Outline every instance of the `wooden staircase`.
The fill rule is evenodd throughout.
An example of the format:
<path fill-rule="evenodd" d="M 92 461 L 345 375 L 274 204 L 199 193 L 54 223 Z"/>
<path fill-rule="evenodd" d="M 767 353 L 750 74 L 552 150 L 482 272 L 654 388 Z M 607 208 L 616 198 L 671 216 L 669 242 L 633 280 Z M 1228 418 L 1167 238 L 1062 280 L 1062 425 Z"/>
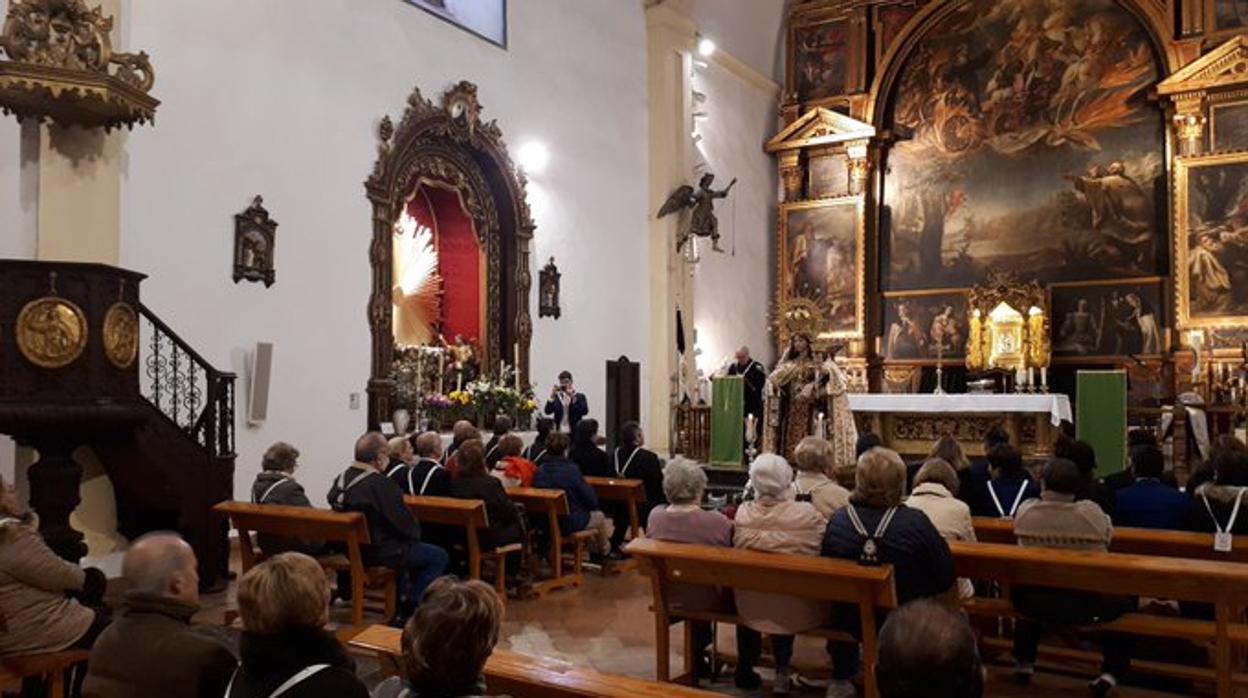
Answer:
<path fill-rule="evenodd" d="M 197 552 L 201 585 L 209 589 L 224 581 L 228 563 L 227 522 L 210 512 L 213 504 L 231 499 L 234 465 L 234 375 L 216 369 L 139 300 L 140 274 L 104 265 L 0 260 L 0 326 L 9 331 L 0 332 L 0 431 L 37 450 L 39 459 L 30 468 L 31 506 L 40 515 L 40 529 L 50 546 L 65 558 L 76 561 L 86 552 L 81 533 L 69 526 L 69 515 L 78 505 L 82 468 L 70 455 L 79 447 L 91 447 L 104 465 L 115 489 L 119 532 L 131 539 L 153 530 L 172 530 L 182 534 Z M 78 307 L 86 330 L 85 347 L 73 361 L 56 369 L 35 364 L 19 345 L 21 311 L 33 300 L 51 296 Z M 107 350 L 119 341 L 115 326 L 105 327 L 105 318 L 118 304 L 128 306 L 137 322 L 137 351 L 133 362 L 120 367 Z"/>

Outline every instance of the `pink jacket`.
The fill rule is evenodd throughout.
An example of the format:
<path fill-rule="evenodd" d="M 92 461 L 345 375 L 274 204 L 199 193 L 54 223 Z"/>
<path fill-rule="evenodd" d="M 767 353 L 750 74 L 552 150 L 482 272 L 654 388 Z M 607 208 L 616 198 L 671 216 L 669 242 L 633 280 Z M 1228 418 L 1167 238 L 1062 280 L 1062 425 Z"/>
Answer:
<path fill-rule="evenodd" d="M 764 499 L 743 503 L 736 513 L 734 535 L 734 547 L 765 552 L 818 556 L 827 521 L 810 503 Z M 761 632 L 775 634 L 792 634 L 819 627 L 826 622 L 830 609 L 826 604 L 766 593 L 737 590 L 735 596 L 738 613 L 748 627 Z"/>

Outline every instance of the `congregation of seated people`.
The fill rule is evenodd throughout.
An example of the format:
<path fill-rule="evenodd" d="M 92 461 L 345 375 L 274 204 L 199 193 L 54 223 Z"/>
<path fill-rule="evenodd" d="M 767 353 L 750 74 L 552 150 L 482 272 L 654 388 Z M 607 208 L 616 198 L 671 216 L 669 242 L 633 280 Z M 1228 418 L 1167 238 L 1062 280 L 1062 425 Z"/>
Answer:
<path fill-rule="evenodd" d="M 446 577 L 453 552 L 426 540 L 403 495 L 435 495 L 483 501 L 489 523 L 479 536 L 484 549 L 520 542 L 507 584 L 516 585 L 530 555 L 530 522 L 505 488 L 527 486 L 564 491 L 570 512 L 559 521 L 564 534 L 591 530 L 590 550 L 597 561 L 621 556 L 628 516 L 599 501 L 585 477 L 599 475 L 642 480 L 644 535 L 655 540 L 792 555 L 819 556 L 893 568 L 898 608 L 875 618 L 881 628 L 875 676 L 882 696 L 980 696 L 986 676 L 971 628 L 956 603 L 977 593 L 969 580 L 957 579 L 948 541 L 976 541 L 973 515 L 1011 520 L 1019 546 L 1107 552 L 1115 526 L 1248 534 L 1248 518 L 1236 516 L 1248 481 L 1248 449 L 1235 440 L 1219 440 L 1194 484 L 1181 491 L 1166 471 L 1163 452 L 1147 434 L 1132 433 L 1125 470 L 1100 480 L 1093 446 L 1064 436 L 1034 474 L 1003 432 L 989 432 L 983 461 L 972 462 L 952 437 L 941 437 L 925 458 L 909 465 L 870 433 L 860 437 L 856 464 L 835 463 L 830 443 L 812 436 L 798 443 L 791 463 L 780 455 L 762 453 L 749 464 L 746 498 L 734 509 L 720 511 L 706 505 L 707 473 L 701 465 L 679 456 L 666 464 L 644 446 L 644 434 L 636 423 L 624 424 L 613 452 L 600 449 L 596 420 L 584 418 L 570 435 L 546 427 L 536 454 L 500 419 L 490 447 L 471 426 L 457 428 L 449 464 L 434 431 L 388 440 L 375 431 L 357 439 L 352 463 L 334 481 L 326 499 L 333 510 L 362 512 L 371 536 L 362 551 L 367 565 L 393 569 L 398 579 L 398 614 L 389 621 L 402 629 L 403 675 L 381 683 L 373 697 L 481 695 L 484 663 L 499 639 L 503 601 L 489 584 Z M 122 595 L 115 611 L 104 604 L 105 576 L 58 559 L 39 536 L 37 518 L 18 504 L 12 486 L 0 483 L 0 620 L 38 631 L 0 634 L 0 657 L 82 648 L 91 650 L 90 662 L 71 676 L 71 692 L 82 696 L 369 696 L 342 644 L 327 630 L 333 590 L 316 556 L 332 551 L 323 541 L 260 537 L 265 559 L 239 578 L 236 597 L 243 631 L 237 638 L 191 623 L 200 606 L 195 554 L 173 533 L 151 533 L 135 540 L 123 558 Z M 735 686 L 755 690 L 764 683 L 757 670 L 767 647 L 774 669 L 770 693 L 781 695 L 817 684 L 793 667 L 795 637 L 819 627 L 860 633 L 858 610 L 768 593 L 677 584 L 668 602 L 676 610 L 737 613 Z M 1008 597 L 1018 615 L 1013 634 L 1014 676 L 1026 685 L 1034 674 L 1042 631 L 1106 623 L 1138 608 L 1138 599 L 1015 586 Z M 299 450 L 279 442 L 266 451 L 249 497 L 256 504 L 313 507 L 296 475 Z M 861 674 L 861 645 L 842 639 L 825 644 L 831 676 L 825 696 L 854 697 Z M 1104 662 L 1088 689 L 1099 697 L 1114 691 L 1130 670 L 1130 645 L 1121 635 L 1097 635 Z M 711 676 L 713 631 L 709 623 L 694 622 L 695 676 Z"/>

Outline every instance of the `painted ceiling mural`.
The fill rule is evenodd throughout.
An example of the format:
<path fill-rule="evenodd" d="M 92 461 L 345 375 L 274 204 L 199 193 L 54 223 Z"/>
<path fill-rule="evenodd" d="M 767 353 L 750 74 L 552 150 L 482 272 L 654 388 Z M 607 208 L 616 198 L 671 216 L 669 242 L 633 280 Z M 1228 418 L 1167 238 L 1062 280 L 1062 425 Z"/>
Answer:
<path fill-rule="evenodd" d="M 883 285 L 894 290 L 957 287 L 984 281 L 991 271 L 1010 271 L 1045 282 L 1139 277 L 1159 274 L 1165 267 L 1164 129 L 1162 111 L 1145 99 L 1158 78 L 1157 61 L 1143 26 L 1114 0 L 970 0 L 938 21 L 910 54 L 899 75 L 889 107 L 891 126 L 898 139 L 885 161 Z"/>

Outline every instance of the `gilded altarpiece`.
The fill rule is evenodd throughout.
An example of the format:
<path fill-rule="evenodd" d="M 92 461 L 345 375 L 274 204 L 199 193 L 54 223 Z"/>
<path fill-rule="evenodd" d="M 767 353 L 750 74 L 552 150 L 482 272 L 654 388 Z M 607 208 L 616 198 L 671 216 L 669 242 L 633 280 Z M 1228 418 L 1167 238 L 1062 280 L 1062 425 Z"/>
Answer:
<path fill-rule="evenodd" d="M 786 91 L 781 113 L 787 126 L 767 145 L 776 158 L 784 193 L 779 215 L 847 194 L 860 196 L 864 210 L 864 334 L 848 351 L 867 366 L 872 391 L 930 392 L 936 363 L 957 383 L 977 377 L 962 368 L 971 321 L 966 300 L 969 289 L 1003 272 L 1044 289 L 1053 390 L 1073 392 L 1075 370 L 1127 368 L 1131 374 L 1130 399 L 1139 417 L 1195 385 L 1213 394 L 1210 378 L 1190 379 L 1194 340 L 1210 351 L 1205 364 L 1232 350 L 1244 355 L 1240 326 L 1248 326 L 1248 292 L 1239 300 L 1236 289 L 1248 285 L 1248 242 L 1239 246 L 1238 204 L 1248 187 L 1248 63 L 1240 59 L 1248 29 L 1248 3 L 1226 0 L 1053 0 L 811 0 L 791 7 Z M 829 112 L 850 121 L 863 137 L 845 140 L 846 179 L 834 157 L 802 141 L 801 132 L 817 125 L 835 131 Z M 802 291 L 782 267 L 775 282 L 777 308 Z"/>

